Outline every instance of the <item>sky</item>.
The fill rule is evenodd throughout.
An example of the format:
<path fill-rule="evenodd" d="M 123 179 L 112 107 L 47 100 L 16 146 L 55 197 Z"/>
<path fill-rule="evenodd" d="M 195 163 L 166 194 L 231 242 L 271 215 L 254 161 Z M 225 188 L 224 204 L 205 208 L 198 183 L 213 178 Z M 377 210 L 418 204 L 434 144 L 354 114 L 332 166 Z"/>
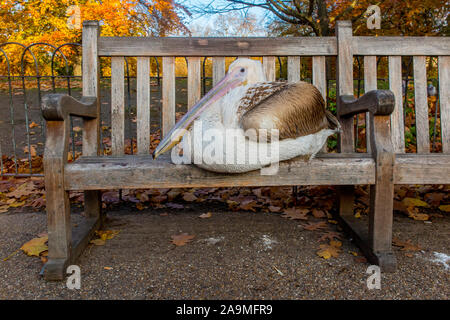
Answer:
<path fill-rule="evenodd" d="M 225 0 L 179 0 L 178 2 L 182 4 L 188 8 L 205 6 L 210 4 L 214 7 L 222 5 L 228 2 Z M 187 20 L 187 25 L 189 26 L 193 24 L 210 25 L 211 27 L 212 22 L 217 14 L 213 15 L 202 14 L 194 13 L 192 18 Z M 253 15 L 258 19 L 261 24 L 265 25 L 269 18 L 267 11 L 263 9 L 259 8 L 250 8 L 247 12 Z"/>

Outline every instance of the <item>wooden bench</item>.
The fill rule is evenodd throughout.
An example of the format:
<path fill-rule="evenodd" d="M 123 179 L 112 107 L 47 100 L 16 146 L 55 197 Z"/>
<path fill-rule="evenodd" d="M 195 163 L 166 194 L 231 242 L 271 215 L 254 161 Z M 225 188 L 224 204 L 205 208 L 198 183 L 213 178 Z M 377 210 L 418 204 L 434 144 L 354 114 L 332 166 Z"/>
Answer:
<path fill-rule="evenodd" d="M 42 111 L 46 120 L 47 136 L 44 159 L 49 241 L 49 259 L 45 269 L 46 280 L 63 280 L 66 267 L 74 262 L 102 221 L 100 190 L 108 189 L 306 185 L 339 185 L 339 208 L 335 217 L 351 235 L 371 263 L 379 264 L 385 272 L 395 270 L 396 261 L 391 249 L 394 184 L 442 184 L 450 182 L 450 109 L 449 101 L 450 38 L 380 37 L 353 37 L 351 22 L 338 20 L 335 37 L 283 38 L 131 38 L 99 37 L 99 24 L 95 21 L 85 21 L 83 25 L 83 99 L 78 101 L 66 95 L 52 94 L 43 98 Z M 325 56 L 336 56 L 337 78 L 338 114 L 343 130 L 339 137 L 339 153 L 320 155 L 309 163 L 294 160 L 281 163 L 279 173 L 274 176 L 260 175 L 259 171 L 236 175 L 215 174 L 190 165 L 175 165 L 163 156 L 154 161 L 149 154 L 150 138 L 150 57 L 163 57 L 162 108 L 162 133 L 166 134 L 175 123 L 175 56 L 188 56 L 188 106 L 193 105 L 200 97 L 200 57 L 213 57 L 213 82 L 225 76 L 225 56 L 263 56 L 263 64 L 268 80 L 275 80 L 275 56 L 288 56 L 288 81 L 300 81 L 300 56 L 312 56 L 313 82 L 326 97 Z M 124 57 L 137 57 L 137 155 L 124 155 Z M 402 93 L 401 55 L 414 55 L 414 63 L 417 146 L 417 154 L 405 154 Z M 438 56 L 442 143 L 443 153 L 430 153 L 427 95 L 426 56 Z M 100 156 L 99 141 L 100 131 L 99 57 L 111 57 L 111 84 L 112 156 Z M 371 185 L 371 200 L 369 226 L 363 229 L 353 221 L 353 185 Z M 82 117 L 84 122 L 83 135 L 83 156 L 74 162 L 67 162 L 70 127 L 69 115 Z M 68 192 L 72 190 L 84 190 L 86 220 L 72 233 Z M 354 114 L 367 113 L 368 153 L 356 153 L 354 145 Z M 366 94 L 357 100 L 353 95 L 353 58 L 356 54 L 364 57 L 364 83 Z M 388 56 L 390 90 L 377 90 L 377 56 Z"/>

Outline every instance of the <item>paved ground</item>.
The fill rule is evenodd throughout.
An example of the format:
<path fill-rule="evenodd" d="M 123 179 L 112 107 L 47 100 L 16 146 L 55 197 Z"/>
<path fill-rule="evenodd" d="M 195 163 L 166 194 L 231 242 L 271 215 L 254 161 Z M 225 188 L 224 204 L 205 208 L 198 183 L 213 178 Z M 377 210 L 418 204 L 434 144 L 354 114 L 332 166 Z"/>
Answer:
<path fill-rule="evenodd" d="M 79 261 L 82 274 L 81 290 L 68 290 L 63 282 L 46 282 L 38 276 L 42 264 L 39 258 L 29 257 L 19 251 L 6 261 L 1 261 L 18 249 L 25 242 L 46 230 L 45 212 L 29 213 L 18 211 L 0 214 L 0 299 L 450 299 L 450 268 L 443 263 L 431 261 L 437 258 L 433 252 L 450 254 L 450 217 L 437 218 L 430 225 L 400 216 L 395 216 L 394 235 L 404 240 L 411 239 L 413 243 L 418 243 L 424 250 L 409 257 L 396 249 L 399 266 L 397 273 L 382 275 L 381 290 L 368 290 L 366 284 L 368 264 L 360 262 L 348 251 L 358 251 L 350 241 L 344 240 L 342 254 L 337 258 L 325 260 L 317 256 L 319 232 L 305 231 L 298 222 L 284 219 L 275 214 L 231 212 L 214 212 L 210 219 L 198 219 L 203 209 L 176 212 L 150 211 L 130 212 L 126 210 L 118 210 L 108 213 L 107 229 L 120 230 L 120 234 L 102 246 L 91 246 L 84 253 Z M 170 243 L 171 236 L 184 232 L 195 235 L 193 241 L 182 247 L 176 247 Z M 74 214 L 74 224 L 82 218 L 80 214 Z"/>

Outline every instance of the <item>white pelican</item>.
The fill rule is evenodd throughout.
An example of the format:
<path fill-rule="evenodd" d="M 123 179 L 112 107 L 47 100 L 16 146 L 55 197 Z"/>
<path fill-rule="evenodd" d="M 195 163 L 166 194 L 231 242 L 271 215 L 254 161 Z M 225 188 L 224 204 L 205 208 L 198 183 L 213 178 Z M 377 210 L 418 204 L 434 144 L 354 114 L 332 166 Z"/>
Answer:
<path fill-rule="evenodd" d="M 329 136 L 338 131 L 340 127 L 336 118 L 325 109 L 325 103 L 318 89 L 312 85 L 302 81 L 294 83 L 280 82 L 267 82 L 260 62 L 252 59 L 240 58 L 232 63 L 226 76 L 188 111 L 176 124 L 156 148 L 153 154 L 154 158 L 171 149 L 185 136 L 183 145 L 184 157 L 188 156 L 197 166 L 210 171 L 226 173 L 236 173 L 256 170 L 278 162 L 300 156 L 314 157 L 319 152 Z M 263 139 L 266 131 L 269 133 L 267 141 Z M 173 149 L 172 157 L 177 154 Z"/>

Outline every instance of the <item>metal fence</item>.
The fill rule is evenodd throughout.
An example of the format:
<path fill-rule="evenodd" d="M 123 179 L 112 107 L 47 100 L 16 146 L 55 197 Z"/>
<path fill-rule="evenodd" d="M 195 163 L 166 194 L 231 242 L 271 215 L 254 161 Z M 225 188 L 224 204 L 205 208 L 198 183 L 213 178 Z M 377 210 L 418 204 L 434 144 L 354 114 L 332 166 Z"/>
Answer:
<path fill-rule="evenodd" d="M 34 172 L 33 154 L 42 155 L 45 141 L 45 122 L 42 117 L 39 105 L 43 94 L 50 92 L 64 92 L 77 98 L 81 97 L 81 76 L 74 75 L 68 58 L 63 52 L 63 47 L 72 47 L 81 57 L 81 43 L 67 43 L 57 46 L 47 43 L 34 43 L 27 45 L 15 42 L 0 43 L 0 64 L 7 74 L 0 75 L 0 176 L 14 176 L 19 177 L 28 176 L 42 176 L 42 172 Z M 132 97 L 133 83 L 136 77 L 131 75 L 129 60 L 125 58 L 126 113 L 130 114 L 133 107 Z M 355 81 L 355 95 L 360 96 L 363 92 L 362 66 L 360 57 L 355 57 L 356 76 Z M 50 65 L 50 75 L 43 75 L 39 63 L 38 58 L 32 50 L 38 48 L 46 48 L 46 60 Z M 206 73 L 206 63 L 208 58 L 204 57 L 202 64 L 202 94 L 206 93 L 212 80 Z M 75 157 L 77 145 L 76 122 L 80 119 L 71 119 L 71 154 Z M 20 65 L 12 65 L 12 61 L 5 49 L 9 46 L 18 46 L 21 50 L 20 59 L 15 59 Z M 412 81 L 408 66 L 403 74 L 404 82 L 404 97 L 406 106 L 408 93 L 408 82 Z M 157 71 L 151 81 L 160 89 L 161 72 L 158 59 L 154 58 Z M 279 73 L 276 78 L 281 79 L 287 77 L 282 71 L 286 62 L 277 56 L 278 69 Z M 330 90 L 334 85 L 334 79 L 327 78 L 327 98 L 330 98 Z M 436 126 L 437 113 L 436 109 L 433 133 L 433 148 L 436 140 Z M 437 90 L 431 85 L 429 89 L 429 95 L 436 95 Z M 110 77 L 101 75 L 101 81 L 110 81 Z M 59 63 L 57 69 L 55 61 L 57 58 L 62 59 L 63 63 Z M 19 74 L 14 74 L 13 69 L 20 69 Z M 436 79 L 430 79 L 432 83 L 437 83 Z M 379 81 L 389 81 L 379 77 Z M 356 133 L 356 146 L 358 143 L 358 137 Z M 311 78 L 302 80 L 311 82 Z M 33 128 L 40 128 L 38 132 Z M 7 161 L 9 170 L 6 170 Z"/>

